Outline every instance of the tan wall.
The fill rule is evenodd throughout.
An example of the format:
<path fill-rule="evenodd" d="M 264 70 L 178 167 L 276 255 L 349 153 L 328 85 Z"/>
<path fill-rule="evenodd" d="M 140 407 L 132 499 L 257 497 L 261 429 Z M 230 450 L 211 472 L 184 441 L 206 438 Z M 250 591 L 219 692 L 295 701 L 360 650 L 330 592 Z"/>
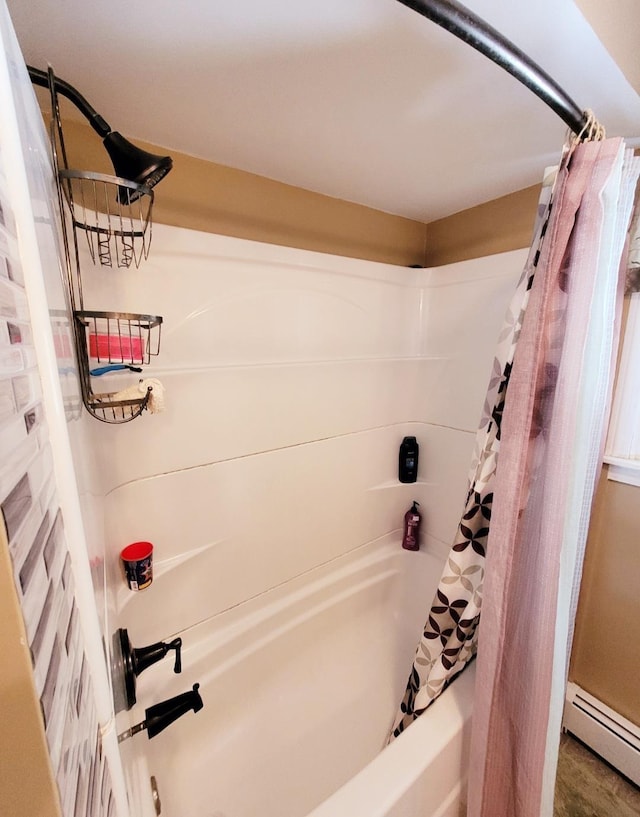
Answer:
<path fill-rule="evenodd" d="M 0 728 L 0 814 L 4 817 L 61 817 L 56 786 L 50 766 L 40 705 L 33 682 L 31 659 L 19 605 L 16 594 L 4 525 L 0 521 L 0 639 L 3 669 L 0 675 L 0 700 L 2 704 L 2 716 Z"/>
<path fill-rule="evenodd" d="M 427 224 L 427 250 L 425 258 L 425 266 L 436 266 L 526 247 L 530 246 L 540 190 L 540 185 L 535 185 L 431 223 Z"/>
<path fill-rule="evenodd" d="M 153 218 L 156 222 L 270 243 L 400 265 L 434 266 L 529 246 L 538 196 L 539 185 L 516 192 L 428 225 L 315 193 L 142 142 L 135 143 L 154 153 L 173 155 L 174 169 L 157 187 Z M 64 130 L 70 167 L 112 174 L 113 170 L 100 140 L 85 123 L 65 119 Z"/>
<path fill-rule="evenodd" d="M 640 574 L 640 550 L 637 544 L 637 532 L 640 528 L 640 488 L 608 480 L 605 466 L 597 490 L 588 538 L 569 677 L 574 682 L 640 727 L 640 702 L 637 679 L 640 675 L 640 598 L 637 592 L 637 578 Z M 628 314 L 629 300 L 625 299 L 622 323 L 622 338 Z M 618 357 L 618 364 L 623 346 L 621 342 Z"/>
<path fill-rule="evenodd" d="M 639 692 L 640 664 L 640 594 L 637 587 L 640 574 L 640 548 L 637 543 L 640 526 L 640 488 L 608 480 L 605 472 L 600 482 L 588 540 L 570 674 L 572 680 L 629 720 L 640 726 L 640 696 Z"/>
<path fill-rule="evenodd" d="M 269 243 L 407 266 L 424 264 L 426 228 L 422 223 L 308 191 L 236 169 L 230 168 L 136 140 L 136 145 L 156 154 L 170 154 L 174 162 L 173 171 L 157 186 L 153 217 L 156 222 Z M 65 119 L 64 130 L 70 167 L 112 174 L 113 169 L 98 136 L 84 123 Z"/>

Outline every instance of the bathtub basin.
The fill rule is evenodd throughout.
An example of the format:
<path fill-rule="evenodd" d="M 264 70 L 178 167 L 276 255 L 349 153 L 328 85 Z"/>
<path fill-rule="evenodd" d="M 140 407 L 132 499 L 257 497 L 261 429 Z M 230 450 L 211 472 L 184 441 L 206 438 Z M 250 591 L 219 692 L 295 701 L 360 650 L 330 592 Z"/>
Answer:
<path fill-rule="evenodd" d="M 197 715 L 189 713 L 150 742 L 142 735 L 123 744 L 131 792 L 132 816 L 155 817 L 148 778 L 155 777 L 164 817 L 414 817 L 459 817 L 464 814 L 463 794 L 473 682 L 473 667 L 463 674 L 423 716 L 388 747 L 387 736 L 404 688 L 426 613 L 441 572 L 443 554 L 404 552 L 393 537 L 365 546 L 183 632 L 183 674 L 176 676 L 159 663 L 138 678 L 138 704 L 130 714 L 131 724 L 144 717 L 144 706 L 184 691 L 198 681 L 205 706 Z"/>

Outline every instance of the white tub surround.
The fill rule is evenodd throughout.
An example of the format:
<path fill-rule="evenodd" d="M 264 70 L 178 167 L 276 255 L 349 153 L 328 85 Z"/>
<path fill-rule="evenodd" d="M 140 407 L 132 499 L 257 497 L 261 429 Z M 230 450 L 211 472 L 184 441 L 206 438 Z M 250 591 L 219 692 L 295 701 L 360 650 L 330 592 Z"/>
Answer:
<path fill-rule="evenodd" d="M 186 715 L 150 742 L 140 736 L 121 744 L 131 782 L 132 808 L 142 815 L 150 806 L 149 776 L 156 775 L 165 817 L 252 817 L 256 814 L 298 817 L 318 806 L 376 758 L 382 750 L 407 679 L 413 654 L 463 507 L 472 448 L 501 323 L 526 253 L 517 252 L 431 270 L 406 269 L 158 226 L 150 260 L 133 275 L 114 270 L 109 278 L 87 275 L 87 296 L 112 309 L 164 315 L 162 355 L 144 372 L 166 385 L 166 411 L 116 428 L 93 423 L 94 446 L 107 484 L 106 512 L 113 628 L 126 626 L 135 647 L 181 635 L 184 641 L 183 674 L 175 677 L 163 661 L 139 677 L 137 708 L 118 717 L 119 733 L 143 717 L 146 708 L 201 683 L 204 711 Z M 439 804 L 425 814 L 457 815 L 463 776 L 461 770 L 468 712 L 452 691 L 451 736 L 441 746 L 456 780 L 445 785 Z M 128 592 L 116 567 L 119 549 L 134 540 L 151 540 L 155 547 L 155 582 L 141 594 Z M 405 435 L 416 436 L 421 448 L 417 483 L 401 485 L 397 478 L 398 446 Z M 372 811 L 369 802 L 354 814 L 412 815 L 405 804 L 426 795 L 416 782 L 423 772 L 410 771 L 394 785 L 400 811 Z M 423 512 L 422 551 L 406 554 L 400 547 L 402 516 L 415 499 Z M 126 383 L 127 375 L 108 375 L 116 383 Z"/>
<path fill-rule="evenodd" d="M 106 489 L 107 543 L 114 625 L 129 627 L 135 644 L 152 642 L 186 628 L 364 544 L 399 531 L 405 510 L 417 499 L 425 520 L 423 529 L 446 555 L 462 508 L 474 436 L 504 309 L 523 263 L 520 251 L 432 270 L 411 269 L 308 252 L 158 225 L 150 258 L 139 270 L 88 271 L 84 299 L 104 308 L 164 315 L 162 353 L 144 373 L 161 379 L 166 388 L 166 411 L 116 428 L 93 422 L 92 434 Z M 156 581 L 137 597 L 125 590 L 116 557 L 126 543 L 147 539 L 155 544 Z M 405 434 L 416 435 L 422 449 L 417 484 L 404 486 L 397 481 L 397 448 Z M 131 374 L 106 375 L 113 383 L 127 384 Z"/>

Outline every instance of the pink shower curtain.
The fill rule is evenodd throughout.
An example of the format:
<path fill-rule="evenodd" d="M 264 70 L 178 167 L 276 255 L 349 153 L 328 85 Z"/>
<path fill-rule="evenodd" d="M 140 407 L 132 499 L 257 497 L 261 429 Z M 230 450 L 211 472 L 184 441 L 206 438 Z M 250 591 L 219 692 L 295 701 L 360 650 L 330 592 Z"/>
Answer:
<path fill-rule="evenodd" d="M 468 495 L 463 515 L 418 647 L 391 737 L 396 737 L 424 711 L 478 652 L 478 666 L 471 755 L 468 817 L 551 817 L 559 737 L 574 619 L 592 498 L 600 467 L 619 328 L 623 252 L 640 165 L 619 139 L 573 145 L 565 151 L 552 193 L 545 181 L 532 247 L 500 337 L 476 445 Z"/>
<path fill-rule="evenodd" d="M 485 568 L 471 752 L 468 817 L 551 817 L 553 805 L 553 790 L 574 605 L 591 502 L 599 468 L 616 344 L 621 288 L 620 264 L 638 173 L 638 161 L 626 156 L 622 139 L 580 144 L 562 163 L 554 191 L 552 210 L 512 367 L 504 413 Z"/>

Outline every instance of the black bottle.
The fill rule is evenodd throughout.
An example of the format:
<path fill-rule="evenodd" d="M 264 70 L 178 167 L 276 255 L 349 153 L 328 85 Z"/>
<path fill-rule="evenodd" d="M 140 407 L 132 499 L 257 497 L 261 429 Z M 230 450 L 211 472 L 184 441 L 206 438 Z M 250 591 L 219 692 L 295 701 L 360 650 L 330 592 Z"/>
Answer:
<path fill-rule="evenodd" d="M 415 437 L 411 436 L 405 436 L 401 444 L 399 451 L 399 459 L 398 478 L 401 483 L 414 483 L 417 479 L 419 452 L 419 446 Z"/>

